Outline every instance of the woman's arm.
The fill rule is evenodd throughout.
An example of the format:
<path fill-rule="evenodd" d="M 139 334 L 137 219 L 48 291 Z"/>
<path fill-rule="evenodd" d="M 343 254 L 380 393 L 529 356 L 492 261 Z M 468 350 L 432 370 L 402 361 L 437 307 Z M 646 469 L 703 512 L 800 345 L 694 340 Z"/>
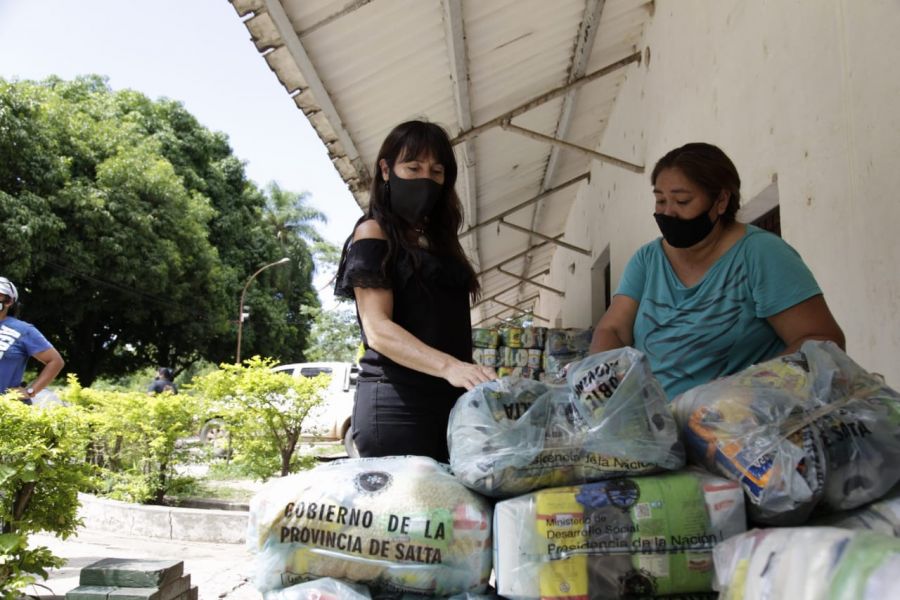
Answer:
<path fill-rule="evenodd" d="M 633 329 L 639 303 L 629 296 L 620 294 L 614 296 L 609 307 L 597 324 L 594 331 L 590 348 L 591 354 L 626 346 L 632 346 L 634 342 Z"/>
<path fill-rule="evenodd" d="M 477 385 L 496 378 L 496 374 L 492 368 L 464 362 L 450 355 L 426 345 L 392 320 L 393 294 L 391 290 L 376 288 L 354 288 L 359 313 L 369 346 L 399 364 L 411 369 L 434 376 L 444 378 L 454 386 L 471 389 Z"/>
<path fill-rule="evenodd" d="M 398 364 L 426 374 L 446 379 L 451 385 L 468 389 L 497 377 L 494 369 L 465 362 L 427 345 L 393 321 L 393 293 L 390 289 L 354 287 L 354 293 L 361 322 L 369 346 Z M 386 239 L 380 226 L 374 219 L 360 223 L 354 234 L 354 241 L 367 238 Z"/>
<path fill-rule="evenodd" d="M 807 340 L 826 340 L 835 342 L 841 349 L 845 349 L 845 340 L 843 332 L 835 320 L 822 295 L 812 297 L 768 318 L 768 322 L 786 345 L 785 354 L 792 353 L 799 349 L 803 342 Z"/>

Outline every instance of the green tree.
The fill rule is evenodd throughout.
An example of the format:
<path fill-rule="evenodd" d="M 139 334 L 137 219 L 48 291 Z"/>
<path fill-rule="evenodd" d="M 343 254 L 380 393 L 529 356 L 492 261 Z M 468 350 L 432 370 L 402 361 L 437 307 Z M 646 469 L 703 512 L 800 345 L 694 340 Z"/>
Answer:
<path fill-rule="evenodd" d="M 166 99 L 154 101 L 135 91 L 111 91 L 103 78 L 92 76 L 68 82 L 53 77 L 41 83 L 0 81 L 0 234 L 10 242 L 4 252 L 4 274 L 18 283 L 23 297 L 21 317 L 36 323 L 67 359 L 67 369 L 88 386 L 97 376 L 117 376 L 155 363 L 182 369 L 200 359 L 216 362 L 234 359 L 238 295 L 248 276 L 260 266 L 285 254 L 293 260 L 288 285 L 267 271 L 254 282 L 248 301 L 254 312 L 244 346 L 247 354 L 257 352 L 285 360 L 302 359 L 310 326 L 298 307 L 318 304 L 312 285 L 312 257 L 301 230 L 288 230 L 280 241 L 265 222 L 267 198 L 246 176 L 242 163 L 234 156 L 223 134 L 207 130 L 179 103 Z"/>
<path fill-rule="evenodd" d="M 306 353 L 307 359 L 311 361 L 329 361 L 356 362 L 356 357 L 361 338 L 358 324 L 354 310 L 340 306 L 330 311 L 315 307 L 303 307 L 303 311 L 312 318 L 312 325 L 310 339 L 310 346 Z"/>
<path fill-rule="evenodd" d="M 321 404 L 331 376 L 323 374 L 313 378 L 302 377 L 296 378 L 286 373 L 272 371 L 275 361 L 255 356 L 239 365 L 222 364 L 220 369 L 195 379 L 191 387 L 211 403 L 210 413 L 223 418 L 230 434 L 237 464 L 258 478 L 265 480 L 278 471 L 283 477 L 296 469 L 309 467 L 309 462 L 296 454 L 304 422 L 312 409 Z"/>

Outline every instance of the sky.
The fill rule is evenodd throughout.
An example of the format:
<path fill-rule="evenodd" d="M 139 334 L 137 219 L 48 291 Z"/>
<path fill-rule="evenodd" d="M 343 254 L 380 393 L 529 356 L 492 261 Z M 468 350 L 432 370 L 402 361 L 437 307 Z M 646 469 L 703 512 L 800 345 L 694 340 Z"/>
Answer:
<path fill-rule="evenodd" d="M 207 128 L 227 134 L 235 155 L 245 162 L 248 176 L 261 187 L 274 180 L 285 190 L 310 192 L 310 203 L 327 215 L 329 223 L 318 227 L 326 239 L 340 245 L 346 239 L 361 212 L 328 157 L 325 148 L 302 112 L 297 108 L 253 44 L 241 18 L 227 0 L 0 0 L 0 78 L 40 80 L 53 74 L 67 80 L 86 73 L 106 76 L 112 89 L 134 89 L 154 99 L 164 97 L 179 101 Z"/>

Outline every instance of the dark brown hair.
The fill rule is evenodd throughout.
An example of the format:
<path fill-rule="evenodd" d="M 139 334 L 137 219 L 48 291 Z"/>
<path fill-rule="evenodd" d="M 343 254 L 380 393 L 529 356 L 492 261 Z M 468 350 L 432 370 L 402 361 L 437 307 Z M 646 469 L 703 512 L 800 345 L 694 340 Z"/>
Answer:
<path fill-rule="evenodd" d="M 651 175 L 651 183 L 655 186 L 657 177 L 663 170 L 675 168 L 682 172 L 685 176 L 704 190 L 712 201 L 716 200 L 723 190 L 729 194 L 727 210 L 720 217 L 725 225 L 733 222 L 740 206 L 740 178 L 735 166 L 728 156 L 718 147 L 707 143 L 696 142 L 686 144 L 667 153 L 656 164 Z"/>
<path fill-rule="evenodd" d="M 415 159 L 424 155 L 429 155 L 444 167 L 444 201 L 440 202 L 426 221 L 423 233 L 428 242 L 429 251 L 435 254 L 450 257 L 464 267 L 469 274 L 469 290 L 473 301 L 477 298 L 480 288 L 477 277 L 460 244 L 458 234 L 463 216 L 461 202 L 455 190 L 458 168 L 449 136 L 443 128 L 436 124 L 418 120 L 412 120 L 399 124 L 387 135 L 376 157 L 368 207 L 360 222 L 375 218 L 387 237 L 388 251 L 382 268 L 386 269 L 397 256 L 401 249 L 410 254 L 415 269 L 419 268 L 415 244 L 407 234 L 409 225 L 392 210 L 389 193 L 385 194 L 385 184 L 380 165 L 383 158 L 391 170 L 396 163 Z M 343 248 L 345 257 L 352 239 L 352 235 Z"/>

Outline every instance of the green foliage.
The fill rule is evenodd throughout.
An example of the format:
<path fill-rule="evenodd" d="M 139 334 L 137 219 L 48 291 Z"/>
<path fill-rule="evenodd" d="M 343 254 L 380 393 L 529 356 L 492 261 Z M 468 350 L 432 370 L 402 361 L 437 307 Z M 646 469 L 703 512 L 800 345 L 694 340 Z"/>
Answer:
<path fill-rule="evenodd" d="M 0 529 L 0 597 L 7 599 L 16 598 L 23 587 L 35 582 L 38 576 L 46 579 L 46 567 L 60 567 L 63 562 L 44 547 L 29 548 L 28 535 L 42 531 L 52 532 L 64 538 L 74 533 L 79 523 L 77 516 L 78 501 L 77 492 L 87 481 L 90 470 L 84 459 L 84 450 L 87 444 L 87 426 L 79 411 L 74 408 L 60 407 L 44 410 L 27 406 L 16 399 L 15 394 L 0 395 Z"/>
<path fill-rule="evenodd" d="M 256 356 L 239 365 L 222 364 L 219 370 L 195 379 L 191 388 L 209 400 L 207 415 L 223 417 L 228 427 L 234 452 L 234 461 L 250 474 L 264 481 L 278 471 L 282 476 L 294 471 L 311 466 L 315 459 L 300 457 L 296 452 L 304 421 L 312 409 L 323 401 L 331 377 L 325 374 L 312 378 L 295 378 L 288 374 L 270 370 L 277 361 Z"/>
<path fill-rule="evenodd" d="M 21 317 L 36 323 L 66 358 L 68 368 L 87 386 L 100 376 L 115 378 L 148 366 L 167 365 L 179 371 L 201 358 L 215 363 L 232 359 L 236 341 L 237 298 L 247 277 L 260 266 L 285 255 L 292 263 L 261 275 L 247 295 L 252 316 L 244 326 L 242 346 L 247 354 L 262 351 L 283 360 L 302 360 L 310 324 L 298 307 L 319 304 L 311 282 L 313 268 L 311 244 L 320 241 L 311 225 L 322 217 L 304 205 L 304 197 L 272 186 L 268 199 L 248 178 L 223 134 L 206 130 L 178 101 L 152 100 L 135 91 L 111 91 L 103 78 L 92 76 L 67 82 L 54 77 L 43 82 L 0 82 L 0 238 L 17 241 L 4 251 L 4 275 L 14 280 L 23 294 Z"/>
<path fill-rule="evenodd" d="M 312 326 L 310 334 L 311 342 L 310 347 L 305 354 L 309 361 L 325 361 L 356 362 L 357 347 L 360 342 L 360 332 L 355 313 L 351 310 L 342 306 L 331 310 L 324 310 L 320 308 L 304 306 L 300 309 L 312 319 Z"/>
<path fill-rule="evenodd" d="M 95 490 L 111 498 L 134 502 L 161 502 L 170 487 L 176 482 L 175 466 L 188 460 L 187 451 L 179 446 L 178 441 L 194 433 L 197 425 L 195 416 L 199 410 L 197 400 L 189 395 L 153 394 L 84 388 L 78 382 L 76 377 L 69 376 L 68 386 L 60 395 L 62 399 L 84 410 L 91 430 L 88 460 L 100 469 L 101 476 Z"/>

